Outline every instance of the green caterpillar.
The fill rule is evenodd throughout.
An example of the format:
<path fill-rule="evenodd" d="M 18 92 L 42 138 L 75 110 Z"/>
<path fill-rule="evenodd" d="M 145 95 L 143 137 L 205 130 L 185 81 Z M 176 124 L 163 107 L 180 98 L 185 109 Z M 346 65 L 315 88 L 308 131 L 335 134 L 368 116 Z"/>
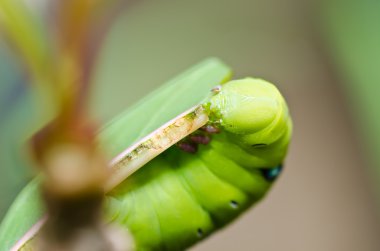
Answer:
<path fill-rule="evenodd" d="M 243 211 L 263 197 L 280 172 L 291 135 L 291 122 L 286 104 L 279 92 L 271 83 L 258 79 L 247 78 L 242 80 L 231 81 L 222 86 L 219 92 L 204 105 L 210 114 L 210 123 L 215 124 L 221 129 L 221 133 L 212 135 L 210 144 L 200 146 L 196 154 L 191 154 L 176 147 L 172 147 L 154 159 L 110 192 L 107 197 L 106 213 L 110 220 L 127 227 L 135 238 L 137 250 L 183 250 L 228 223 Z"/>
<path fill-rule="evenodd" d="M 105 215 L 108 220 L 128 229 L 134 238 L 136 250 L 182 250 L 203 239 L 229 222 L 250 206 L 262 198 L 280 173 L 291 135 L 292 124 L 285 101 L 274 85 L 262 80 L 248 78 L 240 80 L 231 81 L 213 90 L 214 94 L 203 102 L 203 108 L 209 118 L 209 123 L 204 131 L 199 130 L 152 160 L 109 192 L 106 196 Z M 99 135 L 100 145 L 110 157 L 114 157 L 133 142 L 153 131 L 165 122 L 204 99 L 205 91 L 229 77 L 230 73 L 229 69 L 217 60 L 212 59 L 199 64 L 150 95 L 124 114 L 109 124 Z M 23 190 L 14 203 L 0 226 L 0 250 L 25 250 L 34 250 L 32 241 L 27 241 L 35 235 L 35 225 L 41 226 L 39 219 L 45 214 L 39 194 L 40 179 L 36 179 Z M 156 114 L 155 123 L 140 114 L 155 112 L 158 105 L 164 111 Z M 174 92 L 170 102 L 162 103 Z M 30 238 L 23 238 L 29 233 L 34 233 Z M 184 99 L 184 95 L 190 94 L 192 98 Z M 136 123 L 130 124 L 131 119 Z"/>

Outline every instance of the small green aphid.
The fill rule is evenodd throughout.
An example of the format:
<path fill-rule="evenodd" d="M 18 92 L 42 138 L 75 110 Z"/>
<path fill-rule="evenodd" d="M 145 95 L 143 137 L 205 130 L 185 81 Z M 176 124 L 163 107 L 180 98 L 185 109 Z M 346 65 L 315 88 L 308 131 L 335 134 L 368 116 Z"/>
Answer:
<path fill-rule="evenodd" d="M 213 90 L 211 96 L 203 103 L 150 134 L 136 145 L 116 157 L 111 163 L 114 172 L 106 186 L 105 216 L 109 221 L 128 229 L 134 238 L 136 250 L 142 251 L 159 250 L 183 250 L 224 226 L 263 197 L 281 172 L 291 135 L 292 124 L 285 101 L 275 86 L 263 80 L 250 78 L 229 82 Z M 38 227 L 27 233 L 27 237 L 17 243 L 14 250 L 33 249 L 33 238 L 38 231 Z M 30 196 L 38 191 L 34 181 L 34 191 L 22 196 Z M 107 135 L 107 126 L 103 135 Z"/>

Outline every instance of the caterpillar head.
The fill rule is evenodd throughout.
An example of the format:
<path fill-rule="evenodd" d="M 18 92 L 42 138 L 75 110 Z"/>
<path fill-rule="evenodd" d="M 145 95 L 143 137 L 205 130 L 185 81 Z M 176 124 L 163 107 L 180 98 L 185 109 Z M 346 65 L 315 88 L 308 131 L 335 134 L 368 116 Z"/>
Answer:
<path fill-rule="evenodd" d="M 220 123 L 221 128 L 225 131 L 229 133 L 231 138 L 235 140 L 246 149 L 253 149 L 269 147 L 281 141 L 289 142 L 291 124 L 286 104 L 282 96 L 276 87 L 272 84 L 261 79 L 246 78 L 239 80 L 234 80 L 227 83 L 221 87 L 218 93 L 211 98 L 210 109 L 215 121 Z"/>

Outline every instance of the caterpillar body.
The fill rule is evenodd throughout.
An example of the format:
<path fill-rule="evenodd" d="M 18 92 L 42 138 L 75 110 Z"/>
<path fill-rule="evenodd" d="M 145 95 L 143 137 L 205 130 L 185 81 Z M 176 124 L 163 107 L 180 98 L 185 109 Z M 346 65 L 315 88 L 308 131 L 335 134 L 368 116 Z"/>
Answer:
<path fill-rule="evenodd" d="M 231 81 L 222 86 L 203 106 L 209 111 L 210 124 L 220 129 L 220 133 L 209 135 L 212 141 L 200 144 L 197 151 L 193 154 L 173 146 L 150 162 L 110 192 L 107 196 L 105 210 L 109 220 L 126 227 L 132 234 L 135 240 L 136 250 L 142 251 L 159 250 L 183 250 L 227 224 L 264 196 L 281 171 L 291 135 L 292 125 L 287 106 L 283 98 L 275 86 L 263 80 L 250 78 Z"/>

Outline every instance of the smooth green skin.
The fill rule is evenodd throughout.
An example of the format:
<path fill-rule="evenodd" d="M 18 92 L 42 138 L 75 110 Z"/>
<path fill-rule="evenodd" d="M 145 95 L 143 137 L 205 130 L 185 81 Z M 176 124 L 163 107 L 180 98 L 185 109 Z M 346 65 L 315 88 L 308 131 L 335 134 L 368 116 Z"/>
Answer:
<path fill-rule="evenodd" d="M 210 145 L 201 146 L 197 153 L 193 155 L 182 151 L 176 147 L 171 148 L 150 162 L 120 185 L 108 195 L 107 214 L 110 219 L 128 228 L 135 238 L 137 250 L 183 250 L 212 233 L 229 222 L 250 206 L 262 198 L 271 186 L 271 182 L 266 180 L 259 169 L 276 167 L 283 162 L 291 134 L 291 122 L 285 102 L 276 88 L 263 80 L 248 78 L 247 79 L 232 81 L 224 85 L 221 92 L 213 97 L 207 105 L 210 109 L 212 120 L 219 122 L 223 133 L 213 136 Z M 231 205 L 231 201 L 237 202 L 237 207 Z M 257 149 L 257 144 L 267 144 Z"/>

